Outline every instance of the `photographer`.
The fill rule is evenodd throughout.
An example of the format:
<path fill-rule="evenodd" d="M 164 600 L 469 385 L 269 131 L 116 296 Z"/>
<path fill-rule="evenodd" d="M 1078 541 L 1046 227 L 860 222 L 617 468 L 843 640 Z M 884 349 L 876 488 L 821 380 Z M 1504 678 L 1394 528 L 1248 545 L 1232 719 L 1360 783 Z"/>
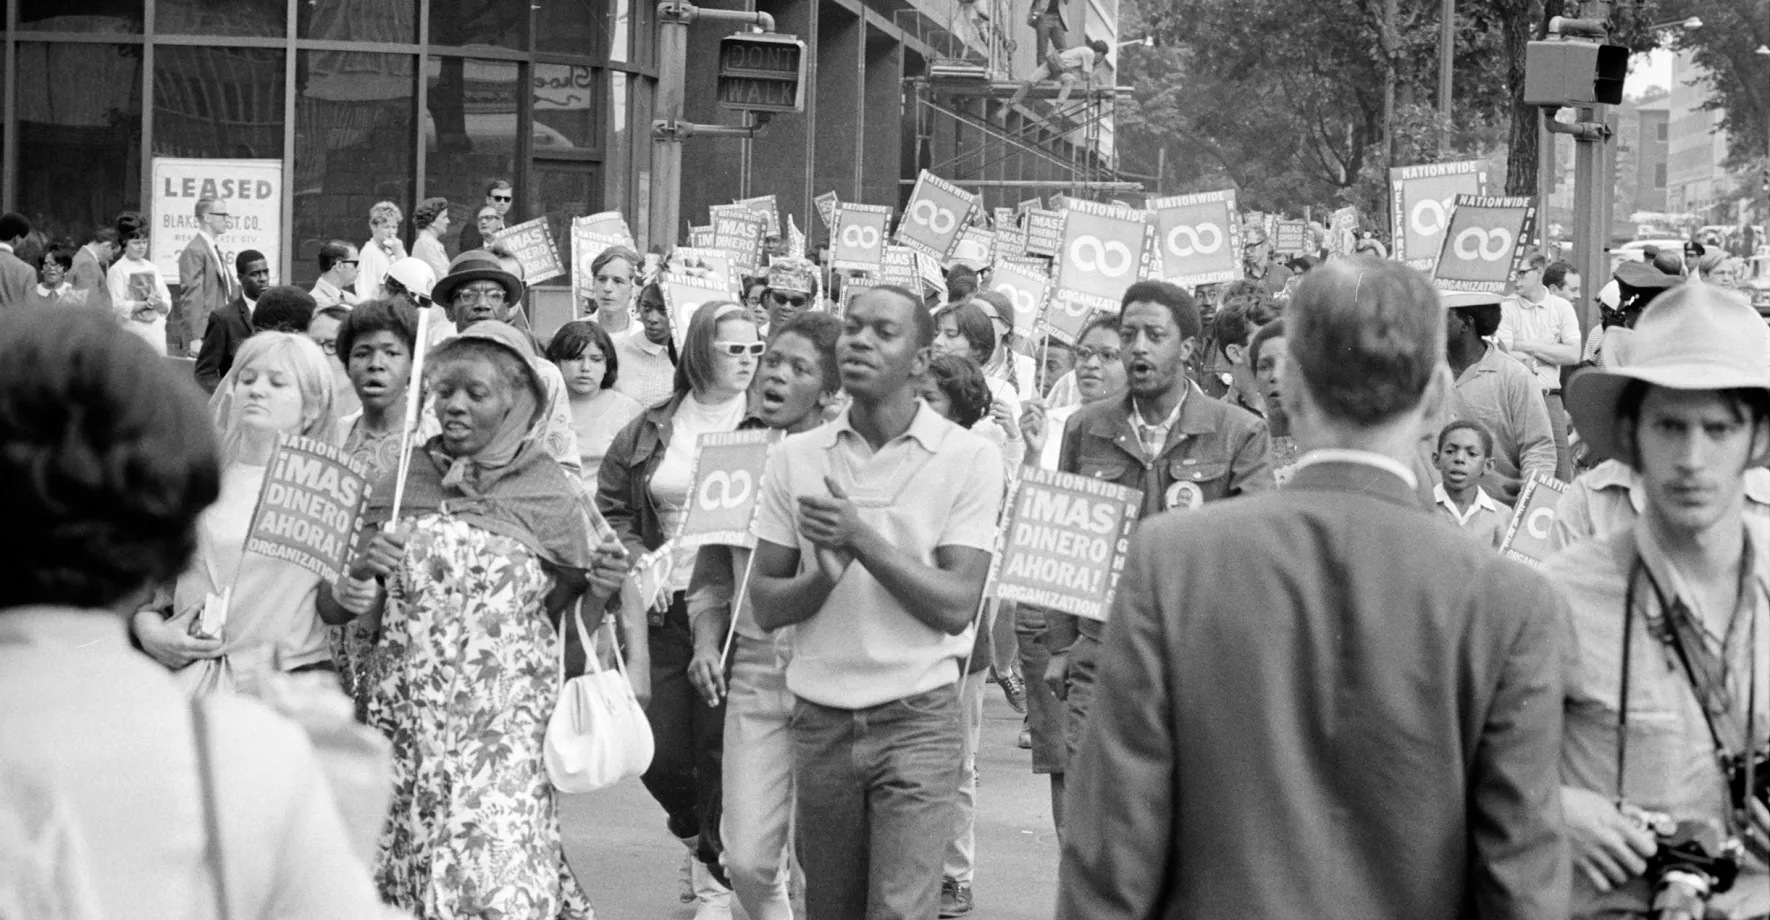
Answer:
<path fill-rule="evenodd" d="M 1744 300 L 1706 285 L 1684 287 L 1654 301 L 1608 367 L 1584 371 L 1570 381 L 1566 399 L 1576 428 L 1598 456 L 1630 464 L 1642 483 L 1646 504 L 1633 527 L 1573 545 L 1549 559 L 1544 569 L 1569 600 L 1562 795 L 1574 868 L 1575 917 L 1702 917 L 1706 906 L 1728 917 L 1757 917 L 1770 911 L 1770 881 L 1765 862 L 1764 754 L 1770 721 L 1770 530 L 1743 515 L 1745 471 L 1770 461 L 1770 376 L 1764 365 L 1770 331 Z"/>

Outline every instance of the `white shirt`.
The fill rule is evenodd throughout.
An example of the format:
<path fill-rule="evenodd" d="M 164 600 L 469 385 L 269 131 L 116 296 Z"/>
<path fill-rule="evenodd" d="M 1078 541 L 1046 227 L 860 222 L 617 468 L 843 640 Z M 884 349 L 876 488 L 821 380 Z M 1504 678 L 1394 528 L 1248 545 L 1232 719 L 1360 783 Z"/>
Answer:
<path fill-rule="evenodd" d="M 1474 492 L 1474 500 L 1466 511 L 1457 507 L 1456 503 L 1452 500 L 1444 486 L 1440 483 L 1434 486 L 1434 501 L 1449 512 L 1459 526 L 1466 526 L 1471 519 L 1485 510 L 1497 514 L 1503 513 L 1497 503 L 1480 487 L 1476 486 Z"/>
<path fill-rule="evenodd" d="M 1545 292 L 1541 301 L 1534 304 L 1518 295 L 1502 302 L 1502 320 L 1495 337 L 1505 349 L 1529 369 L 1542 390 L 1559 390 L 1561 386 L 1558 366 L 1511 350 L 1514 343 L 1565 345 L 1574 346 L 1577 355 L 1581 340 L 1577 317 L 1571 304 L 1556 294 Z"/>
<path fill-rule="evenodd" d="M 615 389 L 645 407 L 650 407 L 669 397 L 674 389 L 675 367 L 670 361 L 665 345 L 652 343 L 644 334 L 641 324 L 634 324 L 631 334 L 615 336 L 615 347 L 619 361 Z"/>

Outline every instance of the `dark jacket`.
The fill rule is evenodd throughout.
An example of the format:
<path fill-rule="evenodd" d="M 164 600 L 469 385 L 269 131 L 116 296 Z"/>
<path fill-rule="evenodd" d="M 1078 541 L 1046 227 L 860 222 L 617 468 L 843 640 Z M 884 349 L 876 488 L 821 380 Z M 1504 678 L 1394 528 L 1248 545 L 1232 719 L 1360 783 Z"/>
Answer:
<path fill-rule="evenodd" d="M 1568 916 L 1569 865 L 1558 797 L 1562 714 L 1558 594 L 1539 573 L 1502 558 L 1425 513 L 1398 476 L 1363 464 L 1339 462 L 1301 469 L 1281 493 L 1146 520 L 1134 538 L 1099 658 L 1098 685 L 1085 739 L 1071 763 L 1056 916 L 1062 920 L 1140 918 L 1256 918 L 1260 920 L 1428 920 L 1440 918 L 1559 920 Z"/>
<path fill-rule="evenodd" d="M 1064 429 L 1057 468 L 1141 490 L 1143 495 L 1139 517 L 1145 519 L 1177 505 L 1187 507 L 1237 495 L 1272 491 L 1277 485 L 1269 463 L 1270 439 L 1264 420 L 1239 408 L 1207 397 L 1193 384 L 1160 456 L 1153 462 L 1145 458 L 1130 420 L 1131 396 L 1086 406 L 1073 414 Z M 1100 622 L 1054 612 L 1049 618 L 1045 643 L 1055 653 L 1065 652 L 1080 630 L 1097 636 Z"/>
<path fill-rule="evenodd" d="M 230 371 L 237 353 L 243 342 L 255 332 L 250 311 L 241 293 L 222 309 L 212 314 L 204 331 L 195 369 L 196 379 L 206 392 L 213 393 L 224 376 Z"/>
<path fill-rule="evenodd" d="M 22 307 L 38 283 L 37 271 L 10 250 L 0 249 L 0 307 Z"/>

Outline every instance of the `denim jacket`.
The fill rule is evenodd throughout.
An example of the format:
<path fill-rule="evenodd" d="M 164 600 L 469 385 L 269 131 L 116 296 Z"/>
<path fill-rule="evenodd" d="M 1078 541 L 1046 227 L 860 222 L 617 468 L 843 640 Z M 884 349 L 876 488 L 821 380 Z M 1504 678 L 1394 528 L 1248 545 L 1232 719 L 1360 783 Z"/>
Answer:
<path fill-rule="evenodd" d="M 1146 458 L 1130 420 L 1132 397 L 1094 403 L 1075 412 L 1064 429 L 1057 468 L 1141 490 L 1140 519 L 1171 509 L 1184 509 L 1231 496 L 1275 490 L 1277 484 L 1269 464 L 1270 438 L 1263 419 L 1223 401 L 1209 399 L 1196 385 L 1188 382 L 1190 389 L 1160 454 L 1153 460 Z M 1054 612 L 1049 614 L 1046 644 L 1055 655 L 1065 652 L 1080 632 L 1096 637 L 1101 623 Z"/>

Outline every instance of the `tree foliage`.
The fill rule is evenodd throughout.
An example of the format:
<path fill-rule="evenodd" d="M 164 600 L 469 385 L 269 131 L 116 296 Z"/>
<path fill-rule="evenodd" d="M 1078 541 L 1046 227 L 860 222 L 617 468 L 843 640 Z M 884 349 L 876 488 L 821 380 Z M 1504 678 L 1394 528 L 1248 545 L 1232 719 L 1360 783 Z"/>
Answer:
<path fill-rule="evenodd" d="M 1728 168 L 1739 169 L 1763 161 L 1770 141 L 1770 55 L 1755 54 L 1757 47 L 1770 45 L 1770 4 L 1760 0 L 1659 0 L 1657 7 L 1660 22 L 1696 15 L 1704 21 L 1701 29 L 1663 33 L 1649 38 L 1664 40 L 1669 48 L 1691 52 L 1696 63 L 1707 72 L 1708 108 L 1722 113 L 1720 125 L 1728 134 L 1729 147 Z"/>

